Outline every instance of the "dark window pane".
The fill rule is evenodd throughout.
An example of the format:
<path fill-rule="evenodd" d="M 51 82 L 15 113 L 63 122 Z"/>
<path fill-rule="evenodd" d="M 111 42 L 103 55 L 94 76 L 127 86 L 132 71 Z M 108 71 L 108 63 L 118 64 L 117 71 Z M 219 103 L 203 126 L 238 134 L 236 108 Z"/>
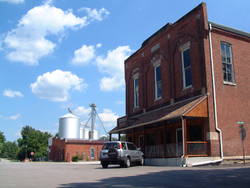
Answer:
<path fill-rule="evenodd" d="M 129 151 L 130 150 L 136 150 L 137 149 L 135 145 L 130 143 L 127 143 Z"/>
<path fill-rule="evenodd" d="M 162 93 L 161 92 L 161 82 L 160 82 L 158 83 L 157 84 L 157 98 L 161 97 Z"/>
<path fill-rule="evenodd" d="M 224 81 L 227 81 L 227 75 L 225 71 L 223 75 Z"/>
<path fill-rule="evenodd" d="M 156 69 L 156 82 L 160 81 L 161 79 L 161 66 L 158 66 Z"/>
<path fill-rule="evenodd" d="M 177 143 L 184 141 L 183 140 L 182 134 L 182 130 L 177 130 Z"/>
<path fill-rule="evenodd" d="M 155 138 L 154 133 L 150 133 L 152 134 L 147 134 L 147 140 L 146 138 L 147 142 L 147 146 L 150 146 L 155 145 Z"/>
<path fill-rule="evenodd" d="M 228 82 L 232 82 L 232 76 L 229 72 L 228 75 Z"/>
<path fill-rule="evenodd" d="M 202 128 L 201 124 L 197 125 L 194 125 L 190 126 L 190 141 L 202 141 Z"/>
<path fill-rule="evenodd" d="M 189 68 L 185 70 L 186 82 L 186 87 L 192 85 L 192 81 L 191 68 Z"/>
<path fill-rule="evenodd" d="M 229 82 L 234 82 L 233 74 L 232 57 L 231 50 L 231 46 L 230 44 L 222 43 L 221 44 L 221 51 L 222 59 L 223 77 L 224 81 Z"/>
<path fill-rule="evenodd" d="M 190 67 L 191 66 L 190 57 L 190 49 L 188 49 L 184 51 L 183 54 L 184 64 L 184 68 Z"/>
<path fill-rule="evenodd" d="M 171 142 L 171 130 L 167 130 L 166 133 L 166 144 L 172 143 Z"/>

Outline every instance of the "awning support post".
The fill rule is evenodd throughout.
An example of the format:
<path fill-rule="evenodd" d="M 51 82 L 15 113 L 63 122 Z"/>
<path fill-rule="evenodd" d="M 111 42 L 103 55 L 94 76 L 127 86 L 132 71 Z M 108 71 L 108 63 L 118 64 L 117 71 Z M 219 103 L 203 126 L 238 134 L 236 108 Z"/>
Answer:
<path fill-rule="evenodd" d="M 132 141 L 135 145 L 135 128 L 132 128 Z"/>
<path fill-rule="evenodd" d="M 112 134 L 110 132 L 109 136 L 110 134 L 109 138 L 109 141 L 111 141 Z"/>
<path fill-rule="evenodd" d="M 166 121 L 163 121 L 163 146 L 164 144 L 163 148 L 164 146 L 163 151 L 164 151 L 163 156 L 164 154 L 163 158 L 166 158 Z"/>

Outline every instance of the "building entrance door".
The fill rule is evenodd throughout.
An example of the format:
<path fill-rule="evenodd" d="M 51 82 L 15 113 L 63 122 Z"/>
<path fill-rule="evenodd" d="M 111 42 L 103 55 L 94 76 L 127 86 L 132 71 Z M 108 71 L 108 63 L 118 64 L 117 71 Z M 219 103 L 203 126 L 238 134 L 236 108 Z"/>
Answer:
<path fill-rule="evenodd" d="M 182 129 L 176 129 L 176 156 L 179 156 L 183 155 L 183 148 L 182 141 L 183 143 L 182 134 Z"/>

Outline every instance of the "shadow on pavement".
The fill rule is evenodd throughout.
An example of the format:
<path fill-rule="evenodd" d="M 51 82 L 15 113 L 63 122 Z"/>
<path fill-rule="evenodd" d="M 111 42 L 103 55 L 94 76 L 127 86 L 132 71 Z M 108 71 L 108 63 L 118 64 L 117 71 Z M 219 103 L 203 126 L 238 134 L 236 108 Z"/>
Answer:
<path fill-rule="evenodd" d="M 221 188 L 224 187 L 239 187 L 241 188 L 250 187 L 250 168 L 241 168 L 209 169 L 198 168 L 194 167 L 195 168 L 183 168 L 183 170 L 167 170 L 155 173 L 150 173 L 142 175 L 125 177 L 119 177 L 104 179 L 100 178 L 99 182 L 87 183 L 79 183 L 61 184 L 61 188 L 69 188 L 92 187 L 99 187 L 103 188 L 110 187 L 200 187 L 198 188 L 205 187 Z M 112 168 L 102 170 L 112 170 Z"/>

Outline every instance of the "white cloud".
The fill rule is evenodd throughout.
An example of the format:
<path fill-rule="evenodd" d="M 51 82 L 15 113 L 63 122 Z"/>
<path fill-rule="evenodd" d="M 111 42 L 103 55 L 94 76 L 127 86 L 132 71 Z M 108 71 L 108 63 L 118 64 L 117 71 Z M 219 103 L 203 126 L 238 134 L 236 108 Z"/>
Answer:
<path fill-rule="evenodd" d="M 109 12 L 104 8 L 100 9 L 99 11 L 95 9 L 91 10 L 90 8 L 83 7 L 77 10 L 80 11 L 86 11 L 88 15 L 88 17 L 92 20 L 96 20 L 101 21 L 108 16 Z"/>
<path fill-rule="evenodd" d="M 123 89 L 125 84 L 124 81 L 124 60 L 130 55 L 132 51 L 129 46 L 120 46 L 118 47 L 112 51 L 108 51 L 108 55 L 105 59 L 103 56 L 98 56 L 96 59 L 96 64 L 98 67 L 99 71 L 104 72 L 102 73 L 107 73 L 111 76 L 109 77 L 105 77 L 101 80 L 100 85 L 101 90 L 104 91 L 111 91 L 119 89 Z"/>
<path fill-rule="evenodd" d="M 74 56 L 70 63 L 77 66 L 83 66 L 88 64 L 95 58 L 95 54 L 96 48 L 99 48 L 103 45 L 100 43 L 98 43 L 95 48 L 93 45 L 88 46 L 84 45 L 79 49 L 74 52 Z"/>
<path fill-rule="evenodd" d="M 42 75 L 43 76 L 39 75 L 36 82 L 31 84 L 30 86 L 32 91 L 38 98 L 51 100 L 52 101 L 66 101 L 70 98 L 69 94 L 69 90 L 71 90 L 84 91 L 87 87 L 87 85 L 82 78 L 80 78 L 77 76 L 68 71 L 54 70 L 56 71 L 50 72 L 52 73 L 48 72 Z"/>
<path fill-rule="evenodd" d="M 82 47 L 74 52 L 74 57 L 71 62 L 74 65 L 87 65 L 95 56 L 95 50 L 94 46 L 89 46 L 83 45 Z"/>
<path fill-rule="evenodd" d="M 116 104 L 120 105 L 124 104 L 124 101 L 116 101 Z"/>
<path fill-rule="evenodd" d="M 4 119 L 11 120 L 17 120 L 21 115 L 19 113 L 16 115 L 8 117 L 4 117 Z M 2 119 L 3 117 L 4 116 L 0 116 Z"/>
<path fill-rule="evenodd" d="M 51 134 L 53 136 L 59 131 L 57 130 L 45 130 L 37 129 L 40 131 L 44 133 L 46 132 Z"/>
<path fill-rule="evenodd" d="M 68 29 L 72 29 L 75 30 L 83 27 L 91 23 L 91 21 L 98 20 L 104 17 L 107 13 L 102 9 L 95 14 L 90 12 L 96 12 L 96 9 L 92 10 L 88 8 L 87 14 L 89 15 L 82 17 L 77 17 L 73 14 L 71 9 L 64 11 L 60 9 L 50 5 L 52 1 L 46 1 L 43 5 L 35 7 L 27 12 L 20 20 L 16 28 L 8 32 L 6 38 L 3 40 L 6 48 L 10 50 L 7 54 L 7 59 L 11 61 L 19 61 L 25 64 L 30 65 L 38 65 L 38 60 L 53 53 L 55 48 L 57 44 L 47 39 L 46 37 L 52 37 L 56 36 L 60 42 L 66 34 Z"/>
<path fill-rule="evenodd" d="M 90 114 L 91 110 L 91 108 L 86 108 L 88 109 L 84 108 L 86 107 L 80 106 L 76 109 L 75 109 L 73 113 L 77 116 L 79 116 L 84 117 Z"/>
<path fill-rule="evenodd" d="M 17 91 L 12 91 L 9 89 L 5 89 L 3 93 L 3 95 L 8 97 L 12 97 L 12 98 L 16 96 L 21 97 L 23 97 L 23 94 L 21 92 Z"/>
<path fill-rule="evenodd" d="M 16 130 L 14 136 L 21 137 L 21 130 Z"/>
<path fill-rule="evenodd" d="M 107 109 L 105 109 L 104 108 L 103 113 L 100 113 L 98 114 L 101 120 L 104 125 L 105 128 L 112 128 L 116 126 L 117 122 L 117 118 L 119 118 L 119 116 L 114 114 L 111 110 Z"/>
<path fill-rule="evenodd" d="M 0 0 L 0 2 L 7 2 L 12 4 L 16 4 L 23 3 L 26 1 L 24 0 Z"/>

